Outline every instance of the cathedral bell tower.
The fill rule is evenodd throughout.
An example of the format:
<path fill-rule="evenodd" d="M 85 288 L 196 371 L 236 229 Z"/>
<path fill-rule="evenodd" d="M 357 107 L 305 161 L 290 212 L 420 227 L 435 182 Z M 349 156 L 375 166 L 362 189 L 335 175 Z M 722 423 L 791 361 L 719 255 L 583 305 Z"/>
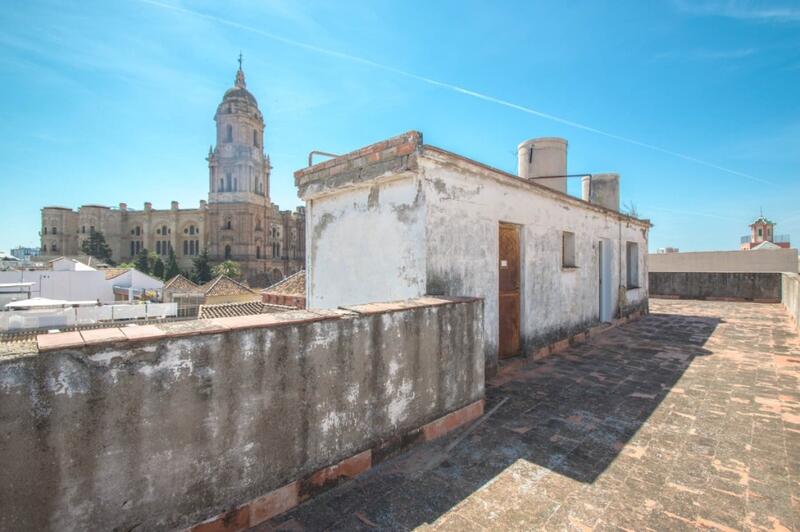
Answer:
<path fill-rule="evenodd" d="M 210 147 L 208 156 L 209 170 L 209 203 L 253 203 L 265 206 L 269 204 L 269 180 L 271 168 L 269 158 L 263 151 L 264 121 L 255 98 L 246 88 L 245 76 L 242 67 L 242 58 L 241 53 L 234 86 L 226 91 L 214 117 L 216 124 L 216 147 Z"/>

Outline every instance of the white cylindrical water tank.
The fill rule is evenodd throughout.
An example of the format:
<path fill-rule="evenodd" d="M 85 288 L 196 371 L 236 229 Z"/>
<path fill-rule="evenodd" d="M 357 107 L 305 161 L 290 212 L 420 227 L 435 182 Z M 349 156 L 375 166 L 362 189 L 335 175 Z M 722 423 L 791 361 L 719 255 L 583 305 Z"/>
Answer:
<path fill-rule="evenodd" d="M 518 145 L 518 176 L 525 179 L 533 179 L 537 183 L 559 191 L 565 193 L 567 192 L 567 183 L 566 179 L 567 169 L 567 140 L 560 138 L 550 137 L 527 140 Z"/>

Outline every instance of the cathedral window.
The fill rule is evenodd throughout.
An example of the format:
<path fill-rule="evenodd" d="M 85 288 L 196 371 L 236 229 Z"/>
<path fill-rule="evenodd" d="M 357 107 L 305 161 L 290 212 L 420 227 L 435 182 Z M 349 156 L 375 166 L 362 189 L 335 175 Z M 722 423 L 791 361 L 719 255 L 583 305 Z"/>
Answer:
<path fill-rule="evenodd" d="M 52 245 L 51 243 L 50 250 L 53 251 L 57 251 L 57 247 L 55 243 L 53 243 Z"/>
<path fill-rule="evenodd" d="M 43 234 L 46 235 L 48 234 L 48 231 L 46 225 L 43 229 Z"/>
<path fill-rule="evenodd" d="M 85 233 L 85 226 L 82 226 L 81 229 L 81 233 Z"/>
<path fill-rule="evenodd" d="M 232 126 L 227 124 L 226 129 L 226 142 L 232 142 L 233 140 L 232 130 Z"/>
<path fill-rule="evenodd" d="M 258 132 L 255 128 L 253 131 L 253 145 L 254 147 L 258 147 L 259 146 L 258 141 Z"/>
<path fill-rule="evenodd" d="M 135 243 L 136 242 L 132 241 L 130 243 L 130 254 L 131 256 L 135 255 Z"/>
<path fill-rule="evenodd" d="M 238 188 L 237 180 L 235 177 L 233 180 L 233 189 L 231 190 L 235 191 L 239 189 Z"/>
<path fill-rule="evenodd" d="M 232 181 L 232 177 L 230 173 L 226 173 L 226 191 L 231 191 Z"/>
<path fill-rule="evenodd" d="M 189 255 L 189 241 L 185 240 L 184 239 L 183 246 L 183 254 L 185 255 Z"/>
<path fill-rule="evenodd" d="M 224 182 L 221 178 L 220 180 L 219 186 L 218 191 L 218 192 L 222 192 L 224 189 Z"/>
<path fill-rule="evenodd" d="M 225 247 L 224 254 L 225 260 L 227 260 L 231 259 L 231 247 L 230 245 L 226 245 Z"/>
<path fill-rule="evenodd" d="M 52 227 L 51 229 L 51 233 L 55 235 L 56 233 L 57 235 L 57 231 L 56 227 Z"/>
<path fill-rule="evenodd" d="M 224 228 L 227 229 L 232 229 L 232 221 L 230 217 L 226 219 Z"/>
<path fill-rule="evenodd" d="M 259 259 L 261 258 L 261 250 L 260 246 L 256 246 L 256 258 Z"/>

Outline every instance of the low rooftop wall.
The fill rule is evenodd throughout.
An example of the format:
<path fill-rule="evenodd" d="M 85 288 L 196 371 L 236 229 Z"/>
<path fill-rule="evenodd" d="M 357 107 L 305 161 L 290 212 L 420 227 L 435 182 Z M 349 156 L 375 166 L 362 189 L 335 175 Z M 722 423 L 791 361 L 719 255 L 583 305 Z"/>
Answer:
<path fill-rule="evenodd" d="M 800 333 L 800 275 L 793 273 L 784 273 L 782 276 L 782 302 L 789 312 L 793 319 L 798 333 Z"/>
<path fill-rule="evenodd" d="M 213 519 L 195 530 L 240 530 L 256 524 L 311 495 L 312 491 L 354 474 L 416 438 L 430 439 L 480 414 L 484 389 L 482 299 L 423 298 L 392 304 L 374 304 L 329 311 L 304 311 L 39 336 L 39 353 L 0 361 L 0 530 L 169 530 Z"/>
<path fill-rule="evenodd" d="M 776 249 L 774 250 L 691 252 L 656 254 L 648 254 L 649 272 L 798 272 L 798 249 Z"/>
<path fill-rule="evenodd" d="M 781 301 L 781 273 L 707 272 L 657 272 L 649 271 L 649 291 L 651 297 L 671 297 L 685 299 L 709 299 L 772 302 L 777 303 Z"/>

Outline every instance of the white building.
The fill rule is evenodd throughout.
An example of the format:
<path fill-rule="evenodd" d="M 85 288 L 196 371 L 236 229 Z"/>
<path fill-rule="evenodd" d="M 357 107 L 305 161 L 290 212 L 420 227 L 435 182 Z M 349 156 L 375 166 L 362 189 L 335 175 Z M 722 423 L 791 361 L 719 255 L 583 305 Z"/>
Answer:
<path fill-rule="evenodd" d="M 566 195 L 566 140 L 540 139 L 523 143 L 518 147 L 520 176 L 507 173 L 422 142 L 421 133 L 410 132 L 294 173 L 301 197 L 306 201 L 307 296 L 309 308 L 329 308 L 352 304 L 413 298 L 425 295 L 478 296 L 484 298 L 486 364 L 491 373 L 499 358 L 532 352 L 611 319 L 647 309 L 647 271 L 646 256 L 649 222 L 619 213 L 619 179 L 615 173 L 584 176 L 584 200 Z"/>
<path fill-rule="evenodd" d="M 99 270 L 79 261 L 69 258 L 61 257 L 50 261 L 46 270 L 26 270 L 0 271 L 0 283 L 33 283 L 29 289 L 29 296 L 56 300 L 75 301 L 97 301 L 104 303 L 139 298 L 144 291 L 154 291 L 160 296 L 164 282 L 134 269 L 111 269 Z M 24 299 L 21 297 L 14 297 L 9 300 Z"/>

